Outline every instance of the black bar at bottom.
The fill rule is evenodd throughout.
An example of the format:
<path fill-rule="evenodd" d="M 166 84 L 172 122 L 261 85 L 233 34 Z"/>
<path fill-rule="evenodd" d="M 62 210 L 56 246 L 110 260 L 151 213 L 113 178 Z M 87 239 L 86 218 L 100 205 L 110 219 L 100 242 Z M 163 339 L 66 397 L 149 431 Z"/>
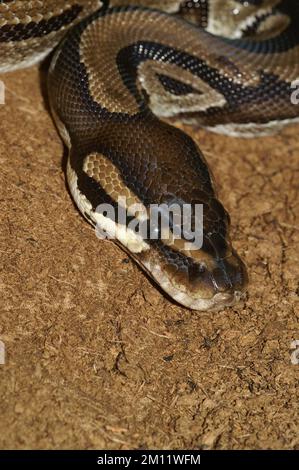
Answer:
<path fill-rule="evenodd" d="M 179 466 L 193 466 L 193 467 L 214 465 L 218 464 L 222 465 L 263 464 L 268 465 L 272 463 L 284 465 L 292 464 L 298 461 L 298 455 L 296 451 L 224 451 L 188 450 L 171 451 L 140 450 L 124 451 L 96 450 L 88 451 L 69 450 L 63 451 L 44 451 L 40 450 L 34 451 L 31 450 L 23 451 L 4 450 L 0 452 L 0 467 L 4 469 L 9 468 L 11 464 L 22 466 L 26 464 L 30 465 L 30 468 L 40 468 L 41 466 L 70 465 L 73 467 L 85 467 L 104 468 L 116 466 L 125 469 L 141 468 L 139 466 L 149 466 L 154 467 L 159 465 L 168 466 L 172 465 Z"/>

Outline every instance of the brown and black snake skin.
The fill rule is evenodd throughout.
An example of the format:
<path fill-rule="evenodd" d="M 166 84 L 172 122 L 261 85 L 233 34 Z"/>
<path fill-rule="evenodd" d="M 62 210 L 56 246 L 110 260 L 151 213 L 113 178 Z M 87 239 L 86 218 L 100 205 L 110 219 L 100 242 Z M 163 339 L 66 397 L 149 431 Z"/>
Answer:
<path fill-rule="evenodd" d="M 53 116 L 62 137 L 69 150 L 67 177 L 71 193 L 80 211 L 90 223 L 108 233 L 116 229 L 116 240 L 161 287 L 164 291 L 181 304 L 196 310 L 216 310 L 232 304 L 243 296 L 247 282 L 246 267 L 232 247 L 229 236 L 229 216 L 217 198 L 207 163 L 196 144 L 188 135 L 170 124 L 172 118 L 234 136 L 255 136 L 272 132 L 289 123 L 299 122 L 299 107 L 291 101 L 292 85 L 299 77 L 299 2 L 294 0 L 146 0 L 6 1 L 0 1 L 0 71 L 4 72 L 38 62 L 59 44 L 52 59 L 48 75 L 48 93 Z M 134 218 L 133 204 L 142 205 L 144 221 L 149 222 L 150 206 L 157 205 L 191 207 L 191 229 L 195 226 L 195 206 L 201 205 L 203 212 L 203 244 L 195 249 L 187 238 L 174 239 L 172 229 L 166 235 L 159 226 L 157 238 L 142 238 L 132 229 L 124 230 Z M 97 207 L 105 203 L 119 212 L 118 200 L 122 197 L 126 226 L 120 226 L 109 217 L 98 212 Z"/>

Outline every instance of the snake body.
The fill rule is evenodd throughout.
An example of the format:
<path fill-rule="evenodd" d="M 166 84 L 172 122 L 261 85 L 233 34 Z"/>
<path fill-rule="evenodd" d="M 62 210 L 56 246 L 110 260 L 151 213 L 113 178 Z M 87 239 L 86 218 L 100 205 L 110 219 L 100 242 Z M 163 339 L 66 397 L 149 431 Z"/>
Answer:
<path fill-rule="evenodd" d="M 112 219 L 97 212 L 97 207 L 104 203 L 116 208 L 118 197 L 123 196 L 127 224 L 132 215 L 131 204 L 139 203 L 147 215 L 150 205 L 189 204 L 194 212 L 197 203 L 203 206 L 203 242 L 201 247 L 192 250 L 186 240 L 174 239 L 171 233 L 166 236 L 160 231 L 156 239 L 142 239 L 134 230 L 118 231 L 117 241 L 162 288 L 169 295 L 180 304 L 196 310 L 220 309 L 239 300 L 246 288 L 247 278 L 245 265 L 232 247 L 229 236 L 229 216 L 217 198 L 209 169 L 199 149 L 189 136 L 169 123 L 169 118 L 180 118 L 183 122 L 200 125 L 219 132 L 245 136 L 271 132 L 299 119 L 299 110 L 291 101 L 291 83 L 299 78 L 299 36 L 297 24 L 299 17 L 298 2 L 291 0 L 244 1 L 240 0 L 166 0 L 162 2 L 155 0 L 119 0 L 27 1 L 8 0 L 0 2 L 0 71 L 4 72 L 38 62 L 59 44 L 52 59 L 48 76 L 49 99 L 54 119 L 69 152 L 67 176 L 71 193 L 80 211 L 91 224 L 109 232 L 116 227 Z"/>

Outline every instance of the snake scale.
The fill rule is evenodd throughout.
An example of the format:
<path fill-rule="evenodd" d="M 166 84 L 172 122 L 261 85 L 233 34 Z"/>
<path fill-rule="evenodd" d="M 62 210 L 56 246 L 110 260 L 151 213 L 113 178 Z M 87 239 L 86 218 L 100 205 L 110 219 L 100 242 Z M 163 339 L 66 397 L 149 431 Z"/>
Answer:
<path fill-rule="evenodd" d="M 295 0 L 79 0 L 0 0 L 0 72 L 29 66 L 40 61 L 55 48 L 48 74 L 48 94 L 53 117 L 69 152 L 67 175 L 70 191 L 80 211 L 89 222 L 109 233 L 117 223 L 106 214 L 97 213 L 97 207 L 104 203 L 116 208 L 119 196 L 123 197 L 127 224 L 132 218 L 131 204 L 141 204 L 147 215 L 150 205 L 190 204 L 193 227 L 195 205 L 203 207 L 202 245 L 193 250 L 183 238 L 175 239 L 171 230 L 166 237 L 158 227 L 158 237 L 143 239 L 133 230 L 119 231 L 116 242 L 129 253 L 169 296 L 182 305 L 197 310 L 217 310 L 233 304 L 243 296 L 247 286 L 247 275 L 245 265 L 231 245 L 229 234 L 229 216 L 217 198 L 209 169 L 198 147 L 188 135 L 171 124 L 171 118 L 234 136 L 255 136 L 272 132 L 291 122 L 299 122 L 299 109 L 290 100 L 292 82 L 299 79 L 299 2 Z"/>

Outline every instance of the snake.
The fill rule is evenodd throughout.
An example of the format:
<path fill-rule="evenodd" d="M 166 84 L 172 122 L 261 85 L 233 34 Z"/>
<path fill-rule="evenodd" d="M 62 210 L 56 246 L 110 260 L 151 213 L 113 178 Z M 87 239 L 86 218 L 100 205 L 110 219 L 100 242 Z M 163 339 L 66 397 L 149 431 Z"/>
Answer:
<path fill-rule="evenodd" d="M 299 109 L 291 100 L 292 85 L 299 77 L 299 2 L 295 0 L 82 0 L 0 0 L 0 73 L 38 64 L 51 53 L 47 78 L 48 99 L 55 124 L 68 150 L 67 179 L 70 192 L 79 210 L 90 224 L 106 233 L 116 233 L 114 241 L 131 256 L 170 299 L 190 309 L 200 311 L 217 311 L 233 305 L 246 295 L 248 280 L 247 267 L 232 245 L 230 237 L 230 217 L 218 198 L 214 179 L 200 148 L 185 131 L 175 125 L 176 121 L 232 136 L 255 137 L 279 131 L 285 124 L 299 122 Z M 151 206 L 170 209 L 175 203 L 178 208 L 190 207 L 190 227 L 195 228 L 197 206 L 202 208 L 201 243 L 197 245 L 185 233 L 180 237 L 174 237 L 174 218 L 169 218 L 170 227 L 166 234 L 160 222 L 156 228 L 155 237 L 142 237 L 130 224 L 142 219 L 148 226 Z M 113 219 L 109 211 L 99 213 L 98 206 L 113 207 L 114 215 L 120 212 L 119 199 L 124 216 L 123 221 Z M 143 210 L 135 213 L 131 207 L 137 204 Z"/>

